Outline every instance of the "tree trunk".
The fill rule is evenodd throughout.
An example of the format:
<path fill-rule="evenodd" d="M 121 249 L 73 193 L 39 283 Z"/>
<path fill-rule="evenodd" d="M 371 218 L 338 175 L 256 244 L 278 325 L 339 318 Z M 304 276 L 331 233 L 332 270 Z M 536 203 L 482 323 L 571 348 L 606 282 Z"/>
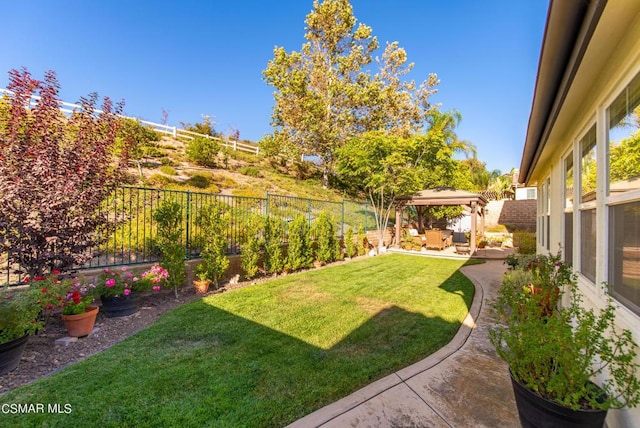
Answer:
<path fill-rule="evenodd" d="M 323 164 L 322 173 L 322 185 L 323 189 L 327 189 L 329 186 L 329 171 L 328 167 L 325 162 L 325 164 Z"/>

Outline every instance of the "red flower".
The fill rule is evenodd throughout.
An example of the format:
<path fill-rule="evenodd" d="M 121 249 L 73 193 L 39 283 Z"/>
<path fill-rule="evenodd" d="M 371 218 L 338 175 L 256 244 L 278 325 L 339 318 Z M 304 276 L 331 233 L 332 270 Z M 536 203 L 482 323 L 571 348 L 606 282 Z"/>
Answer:
<path fill-rule="evenodd" d="M 25 278 L 23 280 L 24 283 L 28 283 L 30 281 L 30 277 L 29 276 L 25 276 Z"/>
<path fill-rule="evenodd" d="M 33 279 L 35 279 L 35 281 L 40 281 L 45 279 L 45 277 L 41 276 L 37 276 Z"/>
<path fill-rule="evenodd" d="M 58 296 L 57 299 L 59 301 L 63 300 L 62 299 L 62 296 Z"/>
<path fill-rule="evenodd" d="M 57 270 L 53 270 L 52 273 L 52 274 L 56 275 L 60 274 L 60 271 L 56 269 Z"/>
<path fill-rule="evenodd" d="M 43 287 L 41 290 L 42 293 L 47 293 L 47 291 L 48 291 L 46 287 Z"/>
<path fill-rule="evenodd" d="M 82 300 L 82 298 L 78 290 L 75 290 L 72 295 L 72 299 L 75 304 L 80 304 Z"/>

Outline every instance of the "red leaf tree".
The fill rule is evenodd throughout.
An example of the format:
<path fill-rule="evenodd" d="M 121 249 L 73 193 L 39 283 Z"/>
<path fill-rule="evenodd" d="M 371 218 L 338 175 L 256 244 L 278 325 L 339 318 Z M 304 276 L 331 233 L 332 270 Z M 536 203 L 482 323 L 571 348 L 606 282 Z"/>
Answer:
<path fill-rule="evenodd" d="M 117 159 L 112 155 L 123 101 L 114 106 L 106 96 L 100 112 L 95 109 L 99 97 L 94 93 L 80 100 L 80 107 L 69 118 L 60 111 L 58 95 L 59 85 L 54 71 L 47 71 L 43 81 L 35 80 L 25 68 L 9 72 L 10 83 L 7 88 L 14 93 L 0 99 L 0 251 L 8 253 L 10 263 L 16 263 L 32 277 L 58 269 L 63 271 L 90 259 L 114 223 L 103 206 L 113 189 L 122 182 L 126 169 L 128 149 L 124 148 Z M 28 106 L 32 95 L 40 95 L 32 109 Z"/>

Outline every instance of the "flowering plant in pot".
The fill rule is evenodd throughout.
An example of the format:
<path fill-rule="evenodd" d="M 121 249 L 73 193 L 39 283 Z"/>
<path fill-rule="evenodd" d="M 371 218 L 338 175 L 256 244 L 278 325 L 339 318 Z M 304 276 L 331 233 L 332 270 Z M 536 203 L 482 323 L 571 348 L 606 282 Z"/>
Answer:
<path fill-rule="evenodd" d="M 67 294 L 66 295 L 61 303 L 62 311 L 62 315 L 75 315 L 84 313 L 88 307 L 90 307 L 94 300 L 94 293 L 95 285 L 91 284 L 88 285 L 81 282 L 74 278 L 67 290 Z"/>
<path fill-rule="evenodd" d="M 93 292 L 95 287 L 93 284 L 86 285 L 74 278 L 67 288 L 67 293 L 60 305 L 62 308 L 62 319 L 66 326 L 68 334 L 73 337 L 82 337 L 90 334 L 94 327 L 99 308 L 96 306 L 92 305 L 94 298 Z"/>
<path fill-rule="evenodd" d="M 117 269 L 113 268 L 105 268 L 96 283 L 95 291 L 98 296 L 113 297 L 128 296 L 137 291 L 144 291 L 150 287 L 150 283 L 146 281 L 140 281 L 140 276 L 136 275 L 125 266 Z"/>
<path fill-rule="evenodd" d="M 139 275 L 136 274 L 125 266 L 117 269 L 105 268 L 103 272 L 100 276 L 96 284 L 95 293 L 100 296 L 105 314 L 109 317 L 114 317 L 130 315 L 137 311 L 138 292 L 149 290 L 159 291 L 161 285 L 166 283 L 168 276 L 168 272 L 156 263 L 148 270 Z"/>
<path fill-rule="evenodd" d="M 611 298 L 600 312 L 584 308 L 574 273 L 566 274 L 553 258 L 544 258 L 542 262 L 551 264 L 538 271 L 538 281 L 542 271 L 549 275 L 544 281 L 548 285 L 554 284 L 560 288 L 559 296 L 567 295 L 571 303 L 548 312 L 541 311 L 542 296 L 524 292 L 523 288 L 535 275 L 529 270 L 519 267 L 506 274 L 493 309 L 502 323 L 490 330 L 490 339 L 500 357 L 509 364 L 516 401 L 523 426 L 566 426 L 568 420 L 574 420 L 577 426 L 602 426 L 608 409 L 637 405 L 640 401 L 640 383 L 637 377 L 639 366 L 635 361 L 637 345 L 633 341 L 630 331 L 615 328 L 615 307 Z M 564 420 L 554 420 L 560 415 Z"/>

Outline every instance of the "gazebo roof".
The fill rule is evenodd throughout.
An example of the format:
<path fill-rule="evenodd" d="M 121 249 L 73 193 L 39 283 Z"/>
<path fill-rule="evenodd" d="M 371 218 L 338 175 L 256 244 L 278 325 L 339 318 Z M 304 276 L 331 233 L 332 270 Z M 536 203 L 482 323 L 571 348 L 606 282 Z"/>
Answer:
<path fill-rule="evenodd" d="M 473 202 L 482 207 L 486 206 L 488 202 L 482 195 L 462 190 L 457 190 L 450 188 L 436 188 L 425 190 L 408 195 L 401 196 L 397 198 L 399 205 L 428 206 L 451 206 L 462 205 L 471 206 Z"/>

